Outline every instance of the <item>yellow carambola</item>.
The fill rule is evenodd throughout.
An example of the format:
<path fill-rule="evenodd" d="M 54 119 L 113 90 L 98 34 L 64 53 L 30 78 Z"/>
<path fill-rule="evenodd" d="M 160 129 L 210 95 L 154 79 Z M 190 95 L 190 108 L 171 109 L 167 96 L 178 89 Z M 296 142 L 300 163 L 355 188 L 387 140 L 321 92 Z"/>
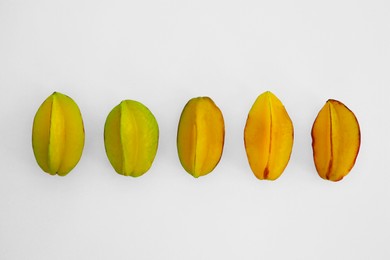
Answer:
<path fill-rule="evenodd" d="M 250 166 L 253 172 L 258 179 L 273 180 L 277 179 L 283 172 L 289 161 L 292 150 L 294 135 L 293 124 L 285 108 L 279 99 L 272 93 L 268 91 L 262 94 L 257 98 L 250 111 L 247 120 L 244 132 L 244 139 L 246 152 Z"/>
<path fill-rule="evenodd" d="M 221 111 L 209 97 L 198 97 L 190 100 L 185 106 L 182 112 L 178 128 L 177 139 L 177 148 L 180 161 L 184 169 L 189 173 L 196 178 L 210 173 L 217 165 L 221 157 L 224 144 L 224 135 L 225 131 L 224 124 L 224 120 Z"/>
<path fill-rule="evenodd" d="M 111 110 L 107 118 L 104 129 L 104 141 L 107 156 L 111 164 L 117 173 L 127 176 L 137 177 L 142 175 L 150 169 L 157 152 L 159 136 L 159 130 L 157 121 L 149 109 L 139 102 L 131 100 L 125 100 Z"/>
<path fill-rule="evenodd" d="M 344 104 L 339 101 L 330 99 L 326 103 L 320 111 L 312 127 L 312 144 L 314 161 L 318 173 L 321 178 L 332 181 L 338 181 L 347 175 L 354 166 L 360 147 L 360 129 L 359 124 L 353 112 L 347 108 Z"/>
<path fill-rule="evenodd" d="M 76 103 L 69 97 L 58 92 L 55 92 L 42 103 L 37 112 L 34 119 L 32 133 L 32 144 L 35 157 L 42 170 L 52 175 L 59 174 L 57 175 L 64 176 L 74 168 L 80 159 L 82 154 L 85 139 L 83 121 L 80 111 Z"/>

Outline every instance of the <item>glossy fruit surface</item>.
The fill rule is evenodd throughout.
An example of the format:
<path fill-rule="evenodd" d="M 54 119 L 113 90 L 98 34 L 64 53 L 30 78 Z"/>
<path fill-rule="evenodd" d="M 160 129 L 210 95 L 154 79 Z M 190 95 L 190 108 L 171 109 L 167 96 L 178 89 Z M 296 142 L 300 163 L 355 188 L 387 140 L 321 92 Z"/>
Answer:
<path fill-rule="evenodd" d="M 189 173 L 196 178 L 210 173 L 216 166 L 220 160 L 222 154 L 224 143 L 224 132 L 225 134 L 224 120 L 221 111 L 209 97 L 198 97 L 190 100 L 185 106 L 182 112 L 178 128 L 177 139 L 177 148 L 180 161 L 184 169 Z"/>
<path fill-rule="evenodd" d="M 139 102 L 131 100 L 125 100 L 111 110 L 106 120 L 104 131 L 104 142 L 107 156 L 111 164 L 117 173 L 127 176 L 137 177 L 142 175 L 149 170 L 153 162 L 157 152 L 159 136 L 159 131 L 158 124 L 154 116 L 148 108 Z"/>
<path fill-rule="evenodd" d="M 85 137 L 82 117 L 79 109 L 76 103 L 69 97 L 58 92 L 55 92 L 42 103 L 37 112 L 34 119 L 32 133 L 32 144 L 35 157 L 42 170 L 50 174 L 64 176 L 74 168 L 80 159 L 83 151 Z"/>
<path fill-rule="evenodd" d="M 244 132 L 244 139 L 246 152 L 249 164 L 253 172 L 258 179 L 273 180 L 277 179 L 283 172 L 289 161 L 293 145 L 294 135 L 293 124 L 284 106 L 278 98 L 268 90 L 262 94 L 257 98 L 249 112 Z"/>
<path fill-rule="evenodd" d="M 352 111 L 339 101 L 331 99 L 329 99 L 320 111 L 312 127 L 312 144 L 314 161 L 317 171 L 321 178 L 333 181 L 339 181 L 348 174 L 354 165 L 360 148 L 360 128 L 357 119 Z"/>

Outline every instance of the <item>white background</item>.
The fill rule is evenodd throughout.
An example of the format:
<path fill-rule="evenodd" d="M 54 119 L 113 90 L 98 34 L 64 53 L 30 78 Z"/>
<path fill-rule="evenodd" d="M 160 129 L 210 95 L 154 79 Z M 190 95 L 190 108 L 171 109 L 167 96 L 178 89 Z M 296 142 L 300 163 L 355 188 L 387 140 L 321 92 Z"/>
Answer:
<path fill-rule="evenodd" d="M 25 1 L 0 0 L 0 234 L 0 259 L 313 259 L 390 259 L 390 195 L 389 148 L 390 123 L 388 90 L 390 83 L 390 2 L 386 0 L 273 1 L 245 0 L 230 1 L 226 0 L 110 0 L 104 1 L 82 0 L 55 1 L 49 0 Z M 38 167 L 31 148 L 31 131 L 34 115 L 40 105 L 55 90 L 71 96 L 78 104 L 83 114 L 86 133 L 85 150 L 77 167 L 67 177 L 49 176 Z M 292 157 L 283 175 L 275 182 L 256 180 L 248 165 L 243 144 L 243 130 L 248 112 L 257 96 L 269 89 L 283 101 L 294 123 L 295 139 Z M 160 128 L 159 150 L 151 170 L 140 178 L 125 177 L 115 173 L 106 157 L 103 142 L 103 126 L 109 111 L 123 99 L 133 99 L 142 102 L 154 113 Z M 328 98 L 338 99 L 354 111 L 360 123 L 362 135 L 362 145 L 355 167 L 345 179 L 337 183 L 322 180 L 316 173 L 312 157 L 310 130 L 315 117 Z M 176 130 L 181 110 L 190 97 L 211 96 L 223 112 L 226 126 L 225 149 L 219 165 L 211 174 L 196 180 L 182 169 L 176 153 Z"/>

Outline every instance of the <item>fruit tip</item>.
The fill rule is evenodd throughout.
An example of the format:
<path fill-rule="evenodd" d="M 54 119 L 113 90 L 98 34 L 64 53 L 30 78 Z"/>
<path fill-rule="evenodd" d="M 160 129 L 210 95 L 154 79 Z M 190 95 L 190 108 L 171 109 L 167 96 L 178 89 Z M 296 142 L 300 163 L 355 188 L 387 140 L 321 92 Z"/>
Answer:
<path fill-rule="evenodd" d="M 331 99 L 328 99 L 326 103 L 335 103 L 345 105 L 343 103 L 335 99 L 329 98 Z"/>

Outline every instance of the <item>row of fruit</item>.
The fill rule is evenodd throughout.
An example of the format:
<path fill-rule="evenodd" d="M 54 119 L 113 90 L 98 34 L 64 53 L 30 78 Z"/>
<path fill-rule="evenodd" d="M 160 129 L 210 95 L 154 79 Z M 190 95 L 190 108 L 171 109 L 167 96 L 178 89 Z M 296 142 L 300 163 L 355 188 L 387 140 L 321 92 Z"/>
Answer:
<path fill-rule="evenodd" d="M 34 118 L 32 134 L 32 144 L 35 157 L 42 170 L 50 174 L 64 176 L 74 168 L 80 159 L 83 151 L 85 136 L 82 116 L 76 103 L 70 97 L 54 91 L 40 106 Z M 154 116 L 148 108 L 139 102 L 131 100 L 125 100 L 111 110 L 107 117 L 104 128 L 104 141 L 107 157 L 116 172 L 123 175 L 137 177 L 142 175 L 149 170 L 153 162 L 158 148 L 159 132 L 158 124 Z M 267 91 L 258 97 L 249 112 L 244 131 L 245 148 L 249 164 L 254 174 L 258 179 L 275 180 L 282 174 L 289 161 L 292 150 L 294 135 L 293 124 L 282 102 L 271 92 Z M 177 149 L 180 161 L 184 169 L 196 178 L 210 173 L 217 165 L 222 155 L 225 131 L 223 114 L 210 97 L 192 98 L 185 106 L 180 117 L 177 135 Z M 338 181 L 348 174 L 354 165 L 360 146 L 360 128 L 354 113 L 339 101 L 329 99 L 319 113 L 312 127 L 312 144 L 315 166 L 320 177 L 327 180 Z"/>

